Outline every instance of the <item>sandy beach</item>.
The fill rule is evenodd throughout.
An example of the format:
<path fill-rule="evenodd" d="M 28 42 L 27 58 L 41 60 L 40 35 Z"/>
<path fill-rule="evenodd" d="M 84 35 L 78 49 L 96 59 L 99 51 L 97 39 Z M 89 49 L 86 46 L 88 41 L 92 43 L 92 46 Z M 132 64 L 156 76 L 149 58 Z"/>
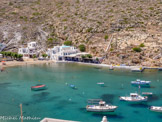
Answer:
<path fill-rule="evenodd" d="M 31 61 L 6 61 L 5 64 L 7 65 L 3 65 L 1 61 L 0 66 L 1 67 L 7 67 L 20 66 L 24 65 L 37 64 L 50 63 L 54 61 L 48 60 L 39 60 L 33 61 L 35 60 Z"/>
<path fill-rule="evenodd" d="M 100 64 L 86 63 L 80 62 L 76 62 L 76 63 L 84 65 L 90 65 L 98 67 L 107 67 L 109 68 L 113 65 L 104 64 Z M 112 66 L 115 68 L 120 68 L 131 69 L 137 67 L 141 67 L 139 66 Z"/>
<path fill-rule="evenodd" d="M 109 68 L 112 67 L 112 65 L 105 64 L 101 64 L 89 63 L 78 62 L 64 61 L 60 61 L 55 63 L 76 63 L 82 65 L 89 65 L 97 67 L 105 67 Z M 120 69 L 126 69 L 130 70 L 134 68 L 141 68 L 141 67 L 145 69 L 157 69 L 162 68 L 162 67 L 153 67 L 139 66 L 122 66 L 118 65 L 114 65 L 113 64 L 113 68 Z"/>
<path fill-rule="evenodd" d="M 7 67 L 20 66 L 27 65 L 36 64 L 51 63 L 55 63 L 53 62 L 58 63 L 76 63 L 82 65 L 89 65 L 97 67 L 106 67 L 110 68 L 112 65 L 105 64 L 98 64 L 88 63 L 78 62 L 64 61 L 60 61 L 58 62 L 50 60 L 28 60 L 30 61 L 26 60 L 28 61 L 6 61 L 5 64 L 7 65 L 2 65 L 2 62 L 0 62 L 0 66 L 1 68 L 3 67 Z M 139 68 L 142 66 L 121 66 L 113 65 L 114 66 L 112 67 L 119 69 L 123 69 L 121 68 L 131 70 L 133 68 Z M 153 69 L 157 69 L 160 67 L 142 67 L 144 68 Z"/>

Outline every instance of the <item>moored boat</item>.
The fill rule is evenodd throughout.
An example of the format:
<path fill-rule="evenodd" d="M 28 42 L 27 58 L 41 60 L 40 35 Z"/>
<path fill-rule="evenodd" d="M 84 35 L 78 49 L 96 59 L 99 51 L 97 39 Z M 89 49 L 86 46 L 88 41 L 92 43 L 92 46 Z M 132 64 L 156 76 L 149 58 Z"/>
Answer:
<path fill-rule="evenodd" d="M 149 86 L 151 82 L 152 81 L 146 81 L 138 79 L 135 81 L 131 81 L 131 84 L 134 85 L 147 86 Z"/>
<path fill-rule="evenodd" d="M 152 111 L 157 112 L 162 112 L 162 106 L 151 106 L 149 109 Z"/>
<path fill-rule="evenodd" d="M 104 82 L 98 82 L 97 84 L 103 87 L 104 86 Z"/>
<path fill-rule="evenodd" d="M 42 84 L 37 84 L 36 86 L 32 86 L 31 89 L 31 90 L 36 91 L 43 90 L 47 89 L 46 85 Z"/>
<path fill-rule="evenodd" d="M 77 89 L 77 88 L 74 84 L 70 84 L 69 87 L 73 89 Z"/>
<path fill-rule="evenodd" d="M 108 121 L 106 116 L 103 116 L 102 121 L 100 122 L 110 122 Z"/>
<path fill-rule="evenodd" d="M 104 101 L 99 101 L 97 105 L 91 104 L 93 105 L 88 105 L 86 106 L 86 110 L 90 112 L 114 112 L 117 108 L 117 106 L 106 104 L 106 102 Z"/>
<path fill-rule="evenodd" d="M 137 93 L 130 93 L 130 96 L 121 96 L 119 99 L 122 101 L 135 102 L 142 102 L 147 101 L 148 97 L 146 96 L 142 96 Z"/>

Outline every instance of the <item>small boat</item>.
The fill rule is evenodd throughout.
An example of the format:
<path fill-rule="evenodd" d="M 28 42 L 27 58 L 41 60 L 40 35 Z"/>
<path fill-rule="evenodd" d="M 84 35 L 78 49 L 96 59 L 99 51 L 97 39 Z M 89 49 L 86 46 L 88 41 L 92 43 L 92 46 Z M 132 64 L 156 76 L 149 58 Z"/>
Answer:
<path fill-rule="evenodd" d="M 142 95 L 145 95 L 150 96 L 154 94 L 151 92 L 142 92 Z"/>
<path fill-rule="evenodd" d="M 103 87 L 104 86 L 104 82 L 98 82 L 97 84 Z"/>
<path fill-rule="evenodd" d="M 68 86 L 73 89 L 77 89 L 77 87 L 75 85 L 71 84 Z"/>
<path fill-rule="evenodd" d="M 110 122 L 108 121 L 106 116 L 103 116 L 102 121 L 100 122 Z"/>
<path fill-rule="evenodd" d="M 89 105 L 86 106 L 86 110 L 90 112 L 114 112 L 117 108 L 117 106 L 106 104 L 106 102 L 101 100 L 102 101 L 99 101 L 97 105 L 93 104 Z M 94 98 L 93 100 L 95 100 Z"/>
<path fill-rule="evenodd" d="M 149 109 L 152 111 L 157 112 L 162 112 L 162 106 L 151 106 Z"/>
<path fill-rule="evenodd" d="M 131 81 L 131 84 L 134 85 L 147 86 L 149 86 L 151 82 L 152 81 L 146 81 L 138 79 L 135 81 Z"/>
<path fill-rule="evenodd" d="M 142 96 L 137 93 L 130 93 L 130 96 L 121 96 L 119 99 L 122 101 L 135 102 L 142 102 L 147 101 L 148 97 L 146 96 Z"/>
<path fill-rule="evenodd" d="M 114 67 L 111 65 L 109 69 L 110 70 L 114 70 Z"/>
<path fill-rule="evenodd" d="M 32 86 L 31 89 L 31 90 L 36 91 L 43 90 L 47 89 L 46 85 L 42 84 L 37 84 L 36 86 Z"/>

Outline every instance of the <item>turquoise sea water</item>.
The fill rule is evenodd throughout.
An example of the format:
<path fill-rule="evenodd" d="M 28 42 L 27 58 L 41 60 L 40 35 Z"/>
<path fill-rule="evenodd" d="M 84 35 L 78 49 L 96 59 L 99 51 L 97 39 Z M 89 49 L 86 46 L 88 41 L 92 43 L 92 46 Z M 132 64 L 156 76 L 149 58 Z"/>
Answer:
<path fill-rule="evenodd" d="M 149 111 L 148 107 L 152 105 L 162 106 L 162 72 L 154 72 L 134 73 L 127 71 L 123 70 L 117 71 L 110 71 L 106 68 L 99 69 L 92 66 L 83 65 L 67 63 L 55 63 L 51 64 L 33 65 L 22 66 L 7 68 L 7 72 L 0 72 L 0 122 L 19 122 L 20 110 L 19 104 L 22 103 L 23 107 L 23 115 L 26 117 L 30 116 L 33 117 L 38 117 L 42 119 L 36 120 L 24 120 L 24 122 L 38 122 L 45 117 L 55 118 L 68 120 L 72 120 L 86 122 L 100 122 L 103 116 L 107 116 L 108 120 L 111 122 L 162 122 L 162 114 Z M 145 80 L 151 80 L 152 82 L 150 88 L 141 88 L 141 92 L 144 91 L 149 92 L 153 92 L 155 95 L 149 98 L 149 101 L 145 104 L 132 104 L 120 101 L 119 100 L 119 96 L 127 95 L 131 92 L 138 91 L 138 88 L 130 84 L 130 81 L 138 78 Z M 118 109 L 113 113 L 109 113 L 103 114 L 87 112 L 85 108 L 88 99 L 99 99 L 99 98 L 103 99 L 108 103 L 118 106 Z M 48 89 L 43 91 L 31 91 L 30 87 L 40 83 L 48 85 Z M 3 120 L 1 116 L 9 116 L 14 117 L 19 119 L 16 120 Z M 78 89 L 76 90 L 69 88 L 66 84 L 74 84 Z M 105 82 L 105 87 L 98 86 L 96 82 Z"/>

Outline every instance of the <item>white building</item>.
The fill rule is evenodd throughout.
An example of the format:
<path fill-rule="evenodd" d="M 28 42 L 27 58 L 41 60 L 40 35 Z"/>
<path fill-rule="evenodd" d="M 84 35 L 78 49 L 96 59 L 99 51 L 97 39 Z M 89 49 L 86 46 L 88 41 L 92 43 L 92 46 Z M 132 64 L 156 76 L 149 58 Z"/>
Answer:
<path fill-rule="evenodd" d="M 49 57 L 50 55 L 50 59 L 53 60 L 60 61 L 61 60 L 65 60 L 65 57 L 68 56 L 73 55 L 78 53 L 78 51 L 75 47 L 71 46 L 67 46 L 63 45 L 61 46 L 54 46 L 54 48 L 50 49 L 48 49 L 47 54 Z"/>
<path fill-rule="evenodd" d="M 27 44 L 27 47 L 31 50 L 36 50 L 37 48 L 37 43 L 35 42 L 31 42 Z"/>
<path fill-rule="evenodd" d="M 29 43 L 28 43 L 26 48 L 19 48 L 18 50 L 18 54 L 22 54 L 23 56 L 23 58 L 30 58 L 34 56 L 32 55 L 37 55 L 37 43 L 35 42 L 31 42 Z"/>

